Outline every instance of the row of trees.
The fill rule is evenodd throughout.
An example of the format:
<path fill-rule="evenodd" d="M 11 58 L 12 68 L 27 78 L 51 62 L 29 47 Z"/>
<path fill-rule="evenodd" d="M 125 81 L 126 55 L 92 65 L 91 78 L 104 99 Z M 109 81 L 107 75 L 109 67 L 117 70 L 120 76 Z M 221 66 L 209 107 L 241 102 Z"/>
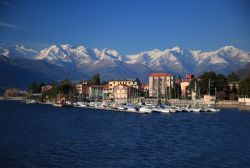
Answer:
<path fill-rule="evenodd" d="M 243 95 L 250 96 L 250 75 L 246 78 L 239 80 L 235 73 L 232 73 L 226 76 L 222 74 L 216 74 L 215 72 L 211 71 L 210 72 L 206 72 L 199 76 L 199 78 L 194 79 L 190 82 L 189 89 L 190 90 L 194 90 L 195 84 L 196 82 L 197 90 L 199 91 L 200 95 L 208 94 L 213 95 L 217 94 L 218 98 L 221 99 L 237 99 L 239 95 L 240 96 Z M 235 81 L 239 83 L 239 87 L 237 90 L 236 83 L 234 83 L 231 89 L 230 90 L 229 83 L 232 82 L 236 82 Z M 210 87 L 209 89 L 209 85 L 210 83 Z"/>
<path fill-rule="evenodd" d="M 45 93 L 42 93 L 40 97 L 39 96 L 40 101 L 44 101 L 46 99 L 55 99 L 58 97 L 63 96 L 72 100 L 76 98 L 77 95 L 75 86 L 70 80 L 66 79 L 56 83 L 55 82 L 50 85 L 52 85 L 52 89 L 51 89 Z M 32 82 L 29 87 L 28 89 L 29 93 L 35 94 L 37 93 L 41 93 L 42 89 L 42 86 L 45 86 L 45 83 L 40 83 Z M 98 73 L 97 73 L 88 81 L 90 82 L 97 85 L 101 84 L 100 74 Z"/>
<path fill-rule="evenodd" d="M 246 97 L 244 96 L 249 97 L 250 97 L 250 73 L 245 79 L 244 77 L 241 81 L 240 79 L 239 86 L 239 90 L 238 92 L 241 97 Z"/>

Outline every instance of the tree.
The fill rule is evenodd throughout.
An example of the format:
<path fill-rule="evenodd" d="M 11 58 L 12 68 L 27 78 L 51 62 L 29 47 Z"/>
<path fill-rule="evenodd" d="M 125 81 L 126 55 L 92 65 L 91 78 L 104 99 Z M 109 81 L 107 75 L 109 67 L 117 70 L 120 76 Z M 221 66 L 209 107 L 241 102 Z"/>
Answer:
<path fill-rule="evenodd" d="M 62 94 L 66 94 L 66 95 L 70 93 L 72 90 L 71 82 L 67 79 L 66 79 L 62 81 L 61 82 L 59 86 L 59 90 L 60 90 Z"/>
<path fill-rule="evenodd" d="M 195 89 L 195 82 L 196 82 L 198 81 L 194 78 L 190 80 L 192 81 L 189 82 L 188 90 L 192 91 L 193 90 Z"/>
<path fill-rule="evenodd" d="M 250 74 L 248 77 L 244 78 L 241 80 L 240 79 L 239 86 L 239 95 L 241 95 L 249 97 L 250 95 Z"/>
<path fill-rule="evenodd" d="M 140 87 L 141 83 L 138 77 L 135 79 L 135 80 Z"/>
<path fill-rule="evenodd" d="M 238 78 L 234 72 L 233 72 L 227 76 L 228 83 L 229 82 L 238 81 Z"/>
<path fill-rule="evenodd" d="M 237 88 L 235 84 L 234 83 L 232 89 L 231 93 L 237 94 Z"/>
<path fill-rule="evenodd" d="M 100 85 L 101 81 L 100 78 L 100 74 L 98 73 L 94 75 L 91 80 L 94 84 L 99 85 Z"/>
<path fill-rule="evenodd" d="M 101 82 L 102 85 L 107 85 L 109 83 L 106 81 Z"/>
<path fill-rule="evenodd" d="M 229 90 L 228 81 L 226 77 L 222 74 L 218 74 L 216 77 L 215 84 L 216 89 L 219 91 L 225 91 L 227 93 Z"/>
<path fill-rule="evenodd" d="M 228 81 L 226 77 L 222 74 L 218 74 L 218 76 L 215 72 L 211 71 L 209 72 L 204 72 L 200 77 L 200 82 L 199 80 L 198 85 L 200 89 L 201 94 L 209 94 L 208 92 L 210 89 L 210 94 L 213 95 L 215 94 L 215 88 L 216 88 L 218 92 L 225 92 L 225 95 L 228 95 L 229 90 Z M 224 94 L 223 97 L 225 97 Z M 210 87 L 209 85 L 210 83 Z M 222 93 L 221 94 L 222 96 Z"/>
<path fill-rule="evenodd" d="M 28 89 L 29 91 L 29 92 L 34 93 L 38 93 L 42 90 L 39 88 L 42 88 L 38 85 L 37 84 L 34 80 L 30 85 Z"/>

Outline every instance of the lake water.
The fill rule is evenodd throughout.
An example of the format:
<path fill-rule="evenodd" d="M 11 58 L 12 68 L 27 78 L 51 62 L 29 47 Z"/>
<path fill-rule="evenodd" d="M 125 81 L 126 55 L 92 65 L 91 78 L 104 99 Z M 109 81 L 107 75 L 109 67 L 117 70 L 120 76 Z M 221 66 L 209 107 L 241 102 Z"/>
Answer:
<path fill-rule="evenodd" d="M 12 168 L 19 167 L 27 168 L 54 167 L 132 167 L 172 167 L 179 168 L 188 167 L 207 168 L 214 167 L 240 167 L 238 168 L 250 167 L 250 111 L 239 111 L 236 109 L 223 109 L 217 113 L 187 113 L 165 114 L 156 113 L 152 114 L 140 114 L 89 109 L 79 108 L 57 108 L 50 105 L 41 105 L 37 104 L 27 105 L 20 102 L 12 101 L 0 101 L 0 167 Z"/>

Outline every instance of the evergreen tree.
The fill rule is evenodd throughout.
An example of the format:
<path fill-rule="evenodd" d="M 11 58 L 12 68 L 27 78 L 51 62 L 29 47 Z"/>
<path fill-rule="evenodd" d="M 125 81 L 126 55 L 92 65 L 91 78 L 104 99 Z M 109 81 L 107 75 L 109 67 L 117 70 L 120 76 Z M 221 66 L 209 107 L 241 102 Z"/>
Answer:
<path fill-rule="evenodd" d="M 94 84 L 99 85 L 100 85 L 101 81 L 100 79 L 100 75 L 98 72 L 97 74 L 93 76 L 91 80 Z"/>
<path fill-rule="evenodd" d="M 227 76 L 228 83 L 229 82 L 238 81 L 238 78 L 234 72 L 233 72 Z"/>
<path fill-rule="evenodd" d="M 239 86 L 239 95 L 244 96 L 250 97 L 250 74 L 248 77 L 244 78 L 241 80 L 240 79 Z"/>
<path fill-rule="evenodd" d="M 39 93 L 40 91 L 41 90 L 39 85 L 37 85 L 37 84 L 34 80 L 30 85 L 28 89 L 30 93 Z"/>
<path fill-rule="evenodd" d="M 62 94 L 69 94 L 72 90 L 73 89 L 71 85 L 71 82 L 67 79 L 66 79 L 62 81 L 61 82 L 59 86 L 59 90 L 60 90 Z"/>
<path fill-rule="evenodd" d="M 140 87 L 141 83 L 138 77 L 135 79 L 135 80 Z"/>

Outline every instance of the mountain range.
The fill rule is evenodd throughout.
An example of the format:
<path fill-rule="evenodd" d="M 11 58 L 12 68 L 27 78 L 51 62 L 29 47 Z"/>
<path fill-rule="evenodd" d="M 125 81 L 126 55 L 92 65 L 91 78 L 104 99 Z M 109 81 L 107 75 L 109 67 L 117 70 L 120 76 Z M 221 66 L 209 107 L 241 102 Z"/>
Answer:
<path fill-rule="evenodd" d="M 30 80 L 36 80 L 57 81 L 67 78 L 73 80 L 88 79 L 97 72 L 101 74 L 102 80 L 135 78 L 138 77 L 145 83 L 148 79 L 148 74 L 152 72 L 162 71 L 178 75 L 178 74 L 183 75 L 186 73 L 191 73 L 198 75 L 205 71 L 210 71 L 212 70 L 218 73 L 227 74 L 242 68 L 248 63 L 250 62 L 250 53 L 237 48 L 233 46 L 225 46 L 219 49 L 212 51 L 189 50 L 176 47 L 164 50 L 155 49 L 138 53 L 139 54 L 129 55 L 122 54 L 115 50 L 106 48 L 104 49 L 90 48 L 83 46 L 72 46 L 68 44 L 62 45 L 53 45 L 40 51 L 19 45 L 11 46 L 0 45 L 0 53 L 1 57 L 0 61 L 4 66 L 1 65 L 1 73 L 7 75 L 10 68 L 15 69 L 16 73 L 13 70 L 11 78 L 15 78 L 16 75 L 26 76 L 27 72 L 32 73 Z M 8 83 L 8 80 L 5 77 L 0 79 L 0 85 Z M 19 68 L 26 71 L 20 74 Z"/>

